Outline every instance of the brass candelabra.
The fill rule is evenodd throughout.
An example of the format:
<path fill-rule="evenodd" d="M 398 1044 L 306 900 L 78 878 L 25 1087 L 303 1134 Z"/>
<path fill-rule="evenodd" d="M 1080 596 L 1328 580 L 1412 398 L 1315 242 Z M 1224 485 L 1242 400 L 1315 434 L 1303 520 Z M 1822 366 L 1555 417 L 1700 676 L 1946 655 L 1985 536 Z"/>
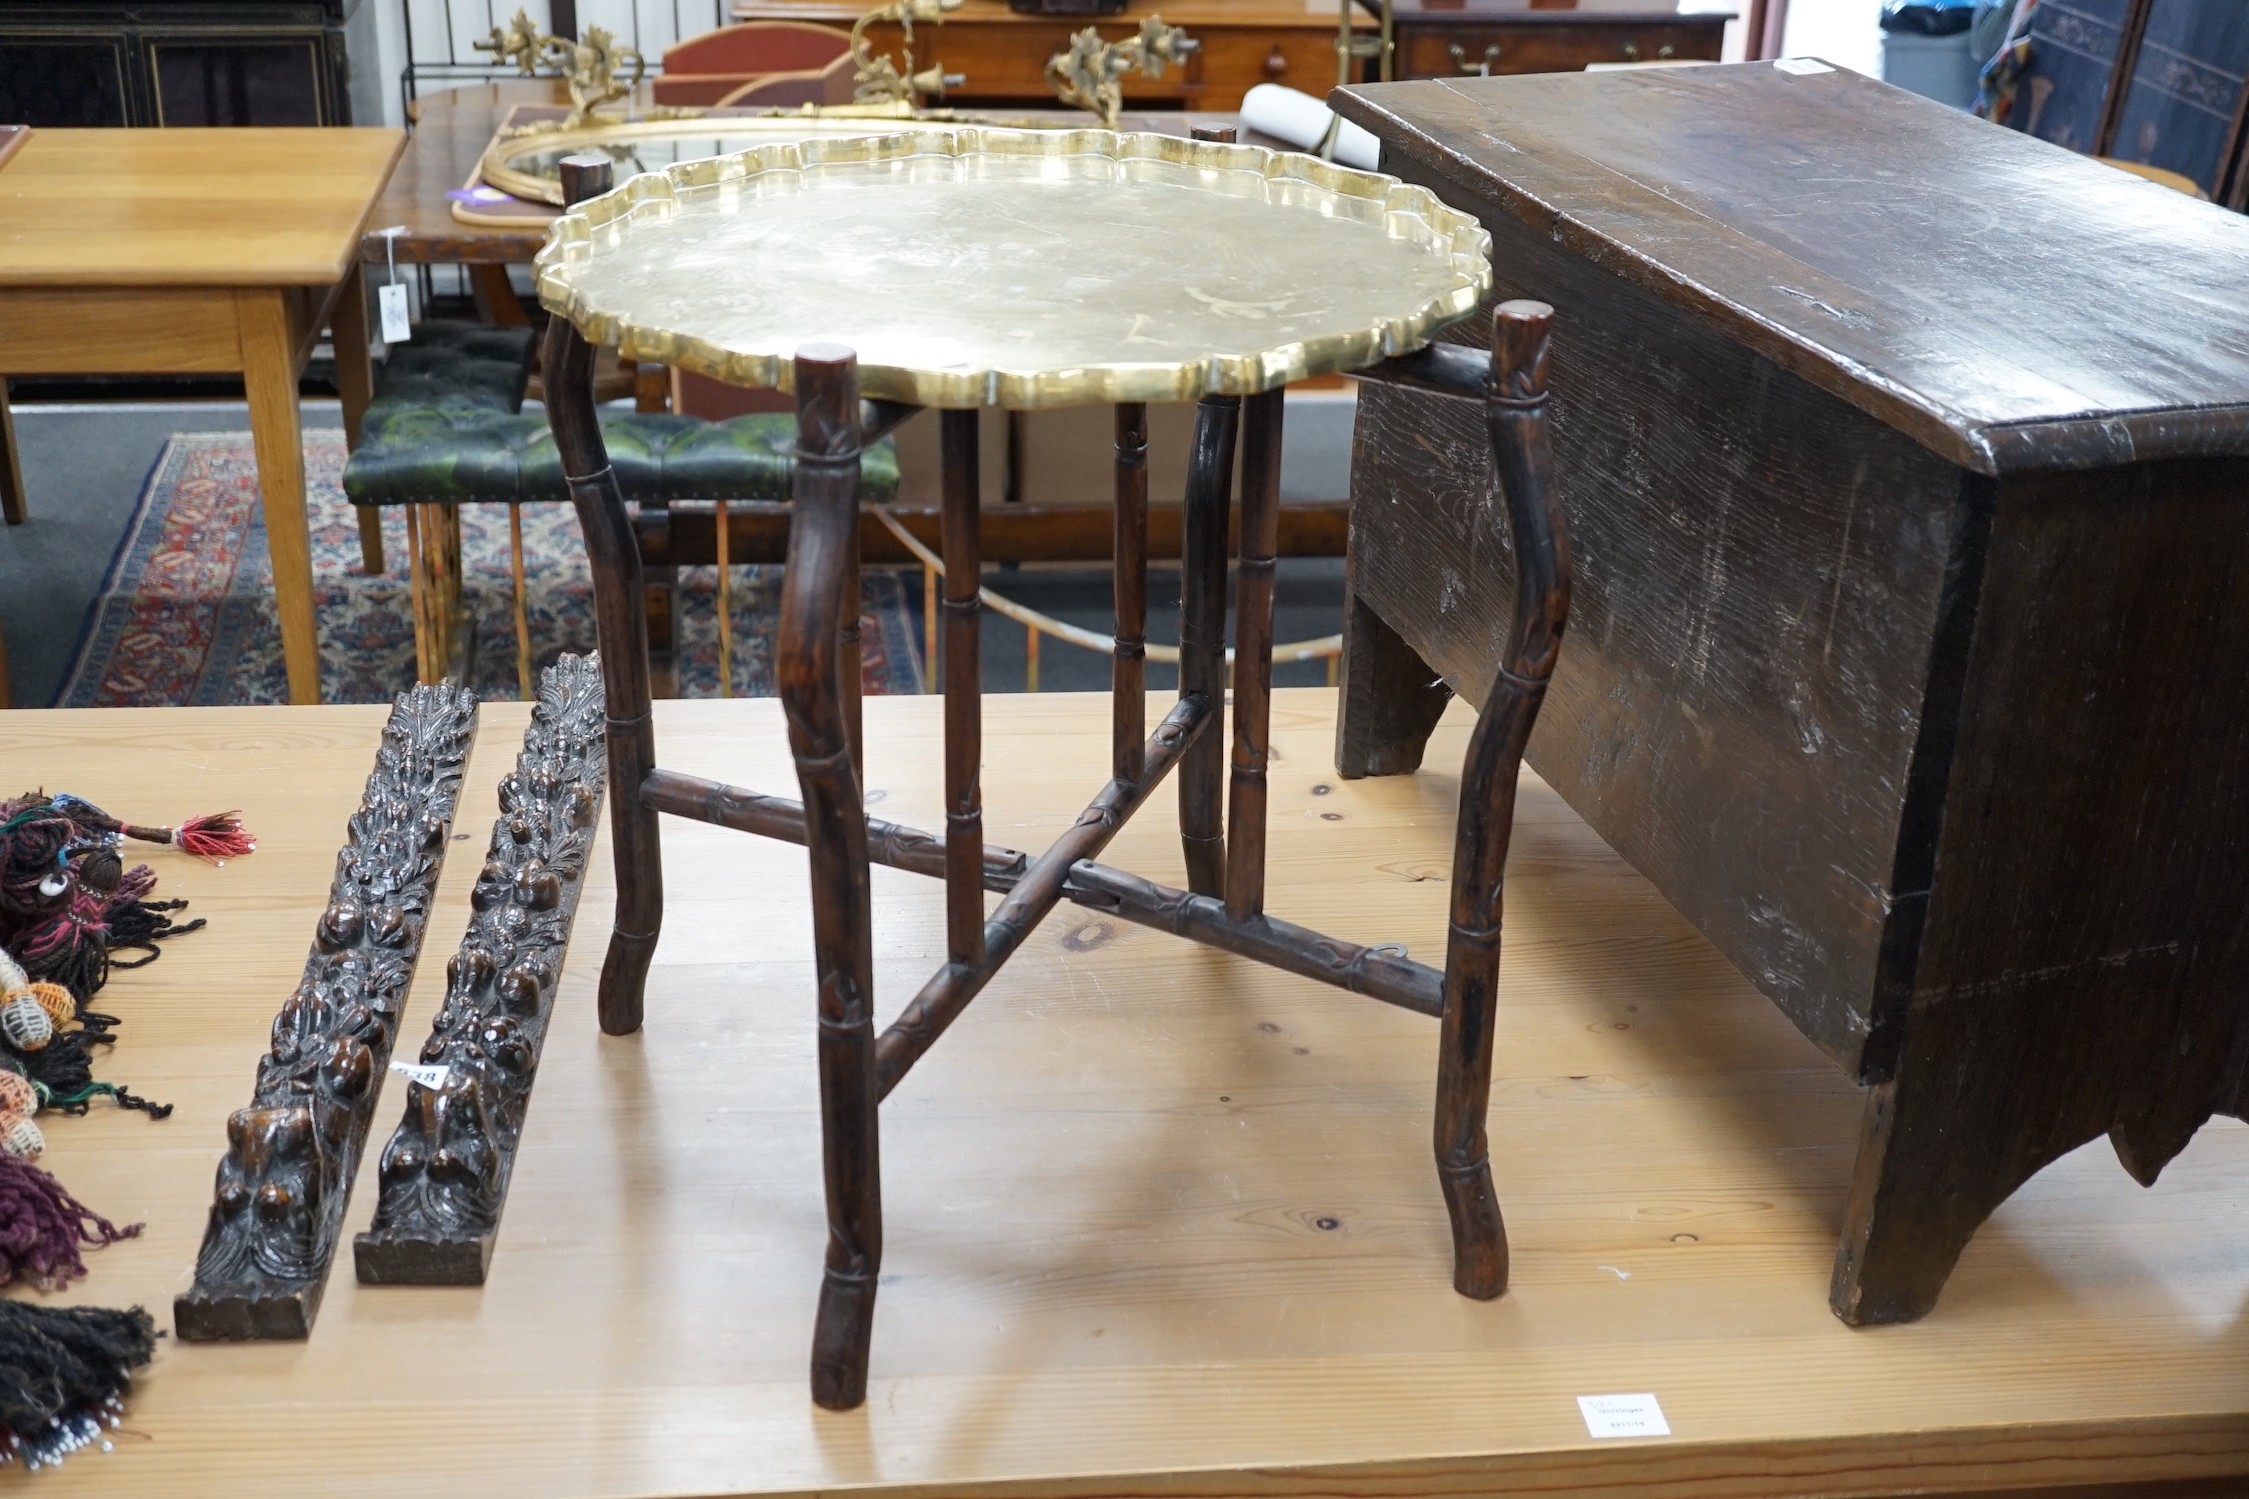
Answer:
<path fill-rule="evenodd" d="M 1106 128 L 1115 129 L 1122 104 L 1121 81 L 1134 70 L 1152 79 L 1161 78 L 1167 65 L 1183 63 L 1201 45 L 1179 28 L 1164 24 L 1159 15 L 1145 18 L 1136 37 L 1120 42 L 1104 42 L 1095 28 L 1087 27 L 1074 35 L 1067 50 L 1048 58 L 1044 76 L 1063 102 L 1096 113 Z"/>
<path fill-rule="evenodd" d="M 851 55 L 854 61 L 854 104 L 900 104 L 914 107 L 928 99 L 942 97 L 947 88 L 965 83 L 964 75 L 945 73 L 941 62 L 919 71 L 913 70 L 913 28 L 916 21 L 941 25 L 945 13 L 959 8 L 964 0 L 892 0 L 860 16 L 851 30 Z M 870 25 L 894 21 L 899 26 L 907 60 L 903 70 L 886 54 L 877 56 L 865 34 Z"/>
<path fill-rule="evenodd" d="M 569 116 L 547 128 L 565 130 L 582 128 L 598 119 L 600 106 L 629 97 L 646 73 L 645 59 L 638 50 L 621 45 L 609 30 L 589 25 L 580 39 L 541 33 L 526 11 L 519 9 L 505 27 L 494 27 L 486 40 L 473 43 L 474 49 L 491 53 L 497 62 L 513 63 L 522 76 L 535 76 L 542 64 L 563 77 L 573 105 Z M 629 64 L 630 77 L 619 80 L 619 70 Z"/>

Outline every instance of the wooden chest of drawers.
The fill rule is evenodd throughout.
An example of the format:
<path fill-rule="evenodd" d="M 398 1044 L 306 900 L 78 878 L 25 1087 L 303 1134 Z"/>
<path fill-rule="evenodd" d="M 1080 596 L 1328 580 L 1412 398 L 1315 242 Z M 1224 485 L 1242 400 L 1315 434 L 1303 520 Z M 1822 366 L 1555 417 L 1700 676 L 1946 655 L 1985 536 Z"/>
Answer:
<path fill-rule="evenodd" d="M 1309 10 L 1302 0 L 1133 0 L 1124 13 L 1107 17 L 1026 15 L 1013 12 L 1003 0 L 968 0 L 940 24 L 916 28 L 914 67 L 938 64 L 966 79 L 944 104 L 1052 107 L 1056 94 L 1043 75 L 1046 59 L 1067 49 L 1072 34 L 1091 25 L 1107 40 L 1128 39 L 1151 14 L 1181 28 L 1200 44 L 1198 52 L 1157 80 L 1133 75 L 1122 81 L 1127 107 L 1233 112 L 1249 87 L 1275 82 L 1322 96 L 1335 84 L 1336 10 Z M 796 20 L 848 29 L 869 6 L 868 0 L 736 0 L 735 20 Z M 903 57 L 902 42 L 895 24 L 869 27 L 875 51 Z"/>
<path fill-rule="evenodd" d="M 1394 7 L 1395 76 L 1402 79 L 1470 75 L 1582 71 L 1588 64 L 1670 61 L 1719 61 L 1728 14 L 1683 15 L 1653 9 L 1644 13 L 1499 12 L 1466 0 L 1398 0 Z"/>

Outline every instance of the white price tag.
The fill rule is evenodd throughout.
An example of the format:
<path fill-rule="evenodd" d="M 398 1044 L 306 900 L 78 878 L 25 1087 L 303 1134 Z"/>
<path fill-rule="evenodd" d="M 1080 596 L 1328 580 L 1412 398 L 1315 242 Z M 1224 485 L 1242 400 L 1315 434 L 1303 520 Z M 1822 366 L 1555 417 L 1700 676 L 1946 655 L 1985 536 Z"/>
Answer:
<path fill-rule="evenodd" d="M 1669 1436 L 1671 1432 L 1656 1396 L 1651 1393 L 1578 1396 L 1577 1401 L 1590 1436 L 1596 1439 Z"/>
<path fill-rule="evenodd" d="M 399 1061 L 392 1061 L 391 1070 L 404 1076 L 412 1082 L 433 1090 L 442 1088 L 449 1076 L 449 1069 L 445 1064 L 425 1065 Z"/>
<path fill-rule="evenodd" d="M 407 288 L 403 283 L 391 283 L 378 288 L 377 297 L 381 340 L 388 345 L 410 341 L 412 334 Z"/>
<path fill-rule="evenodd" d="M 1796 75 L 1809 75 L 1827 73 L 1835 70 L 1829 65 L 1812 58 L 1781 58 L 1774 61 L 1773 65 L 1777 70 Z"/>

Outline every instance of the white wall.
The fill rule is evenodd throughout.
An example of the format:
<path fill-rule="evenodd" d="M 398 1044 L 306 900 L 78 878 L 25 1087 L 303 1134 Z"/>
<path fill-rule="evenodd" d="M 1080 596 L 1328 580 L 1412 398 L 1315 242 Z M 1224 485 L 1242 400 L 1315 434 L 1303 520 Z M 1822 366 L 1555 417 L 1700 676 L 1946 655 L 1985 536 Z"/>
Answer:
<path fill-rule="evenodd" d="M 1881 35 L 1879 27 L 1881 0 L 1792 0 L 1784 36 L 1783 56 L 1813 56 L 1876 78 L 1881 76 Z"/>
<path fill-rule="evenodd" d="M 549 24 L 549 0 L 363 0 L 376 10 L 377 52 L 371 63 L 380 75 L 387 124 L 404 120 L 399 80 L 407 62 L 407 20 L 410 12 L 415 58 L 421 64 L 446 61 L 448 55 L 471 64 L 484 58 L 471 45 L 522 8 L 540 25 Z M 729 0 L 577 0 L 579 28 L 601 26 L 644 52 L 653 70 L 662 51 L 674 41 L 725 25 Z M 452 86 L 442 81 L 424 81 L 423 92 Z"/>

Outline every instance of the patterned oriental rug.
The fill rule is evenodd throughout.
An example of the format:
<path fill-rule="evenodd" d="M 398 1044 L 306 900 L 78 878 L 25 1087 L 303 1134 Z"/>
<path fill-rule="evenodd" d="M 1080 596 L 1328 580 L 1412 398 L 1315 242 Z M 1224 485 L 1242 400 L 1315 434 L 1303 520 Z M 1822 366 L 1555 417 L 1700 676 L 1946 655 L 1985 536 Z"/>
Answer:
<path fill-rule="evenodd" d="M 149 479 L 94 603 L 55 707 L 275 704 L 288 700 L 251 436 L 208 433 L 171 436 Z M 307 481 L 324 690 L 328 702 L 385 702 L 415 679 L 404 513 L 385 511 L 385 549 L 392 573 L 372 578 L 361 570 L 355 517 L 339 486 L 345 451 L 340 430 L 306 433 Z M 590 579 L 575 515 L 567 504 L 523 508 L 528 608 L 536 668 L 595 644 Z M 503 506 L 470 506 L 463 509 L 465 596 L 477 636 L 474 690 L 495 701 L 517 696 L 507 516 Z M 862 644 L 866 693 L 898 694 L 924 690 L 912 601 L 897 573 L 870 569 L 865 575 Z M 782 576 L 779 567 L 738 567 L 732 586 L 735 694 L 760 697 L 775 691 L 771 656 Z M 682 697 L 718 696 L 715 568 L 682 568 L 676 668 Z"/>

